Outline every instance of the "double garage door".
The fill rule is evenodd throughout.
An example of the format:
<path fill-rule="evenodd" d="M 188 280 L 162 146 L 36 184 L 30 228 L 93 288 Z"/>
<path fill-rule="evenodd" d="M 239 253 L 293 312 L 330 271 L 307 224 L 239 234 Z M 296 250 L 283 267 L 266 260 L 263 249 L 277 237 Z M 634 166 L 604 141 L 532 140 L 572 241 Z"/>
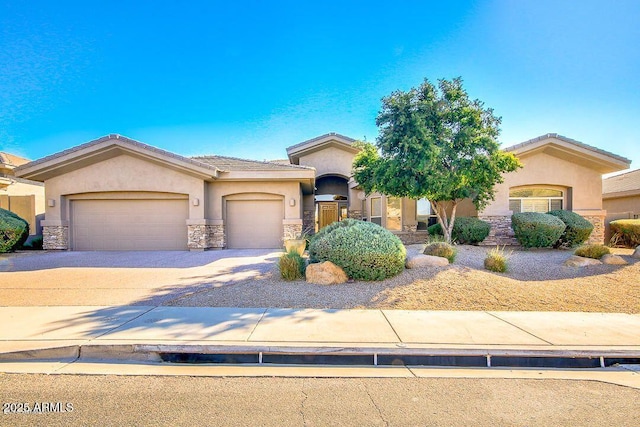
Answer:
<path fill-rule="evenodd" d="M 71 202 L 72 234 L 72 250 L 187 250 L 187 231 L 186 220 L 188 216 L 188 199 L 152 199 L 138 200 L 120 199 L 118 200 L 75 200 Z"/>
<path fill-rule="evenodd" d="M 187 237 L 188 199 L 155 199 L 135 200 L 123 199 L 113 200 L 75 200 L 71 202 L 71 242 L 73 250 L 187 250 Z M 281 200 L 231 200 L 226 203 L 227 248 L 282 248 L 283 218 L 283 204 Z"/>

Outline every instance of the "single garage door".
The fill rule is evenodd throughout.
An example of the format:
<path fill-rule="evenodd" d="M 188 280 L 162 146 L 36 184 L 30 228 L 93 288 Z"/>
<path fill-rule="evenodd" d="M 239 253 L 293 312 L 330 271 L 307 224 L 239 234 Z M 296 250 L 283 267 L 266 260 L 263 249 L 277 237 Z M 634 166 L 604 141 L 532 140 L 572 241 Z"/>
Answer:
<path fill-rule="evenodd" d="M 188 216 L 188 201 L 184 199 L 149 199 L 145 200 L 76 200 L 71 202 L 72 232 L 72 250 L 187 250 L 187 231 L 186 220 Z"/>
<path fill-rule="evenodd" d="M 284 216 L 283 209 L 283 204 L 281 200 L 233 200 L 226 203 L 227 248 L 279 248 L 283 245 L 282 241 L 283 229 L 282 221 Z"/>

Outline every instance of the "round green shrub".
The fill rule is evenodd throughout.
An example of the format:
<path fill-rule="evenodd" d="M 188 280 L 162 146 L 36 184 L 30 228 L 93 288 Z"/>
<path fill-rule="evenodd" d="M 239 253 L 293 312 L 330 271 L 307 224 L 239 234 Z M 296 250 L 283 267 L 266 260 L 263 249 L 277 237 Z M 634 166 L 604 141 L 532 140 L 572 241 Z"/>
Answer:
<path fill-rule="evenodd" d="M 490 229 L 490 224 L 487 222 L 475 217 L 456 217 L 454 223 L 452 234 L 452 240 L 460 244 L 468 244 L 475 245 L 483 241 L 489 235 Z M 427 228 L 428 233 L 432 236 L 443 235 L 441 224 L 437 223 Z"/>
<path fill-rule="evenodd" d="M 557 217 L 562 220 L 566 227 L 559 239 L 554 245 L 556 247 L 575 247 L 587 241 L 594 227 L 592 223 L 591 223 L 580 215 L 570 211 L 564 210 L 556 210 L 548 212 L 548 214 Z"/>
<path fill-rule="evenodd" d="M 612 233 L 611 244 L 615 246 L 620 246 L 634 248 L 640 245 L 640 219 L 622 219 L 610 222 L 611 232 Z"/>
<path fill-rule="evenodd" d="M 512 228 L 519 243 L 524 247 L 530 248 L 533 247 L 551 247 L 557 242 L 564 231 L 566 227 L 563 221 L 555 216 L 543 213 L 533 212 L 526 212 L 522 213 L 517 213 L 512 216 Z"/>
<path fill-rule="evenodd" d="M 382 280 L 396 275 L 403 271 L 406 257 L 406 250 L 399 238 L 387 230 L 376 224 L 352 219 L 346 219 L 326 226 L 313 236 L 309 244 L 309 254 L 312 262 L 330 261 L 342 268 L 350 278 L 361 280 Z"/>
<path fill-rule="evenodd" d="M 292 250 L 282 255 L 279 260 L 279 268 L 282 278 L 289 281 L 303 279 L 304 277 L 306 265 L 305 261 L 295 249 Z"/>
<path fill-rule="evenodd" d="M 457 250 L 451 245 L 445 242 L 434 242 L 426 245 L 426 246 L 422 254 L 441 257 L 448 259 L 450 263 L 453 263 L 457 254 Z"/>
<path fill-rule="evenodd" d="M 9 252 L 21 247 L 25 242 L 29 235 L 29 226 L 28 222 L 12 212 L 0 208 L 0 253 Z"/>
<path fill-rule="evenodd" d="M 599 259 L 606 254 L 609 254 L 610 252 L 609 248 L 603 245 L 592 244 L 588 245 L 584 245 L 577 248 L 574 253 L 575 255 L 588 258 Z"/>

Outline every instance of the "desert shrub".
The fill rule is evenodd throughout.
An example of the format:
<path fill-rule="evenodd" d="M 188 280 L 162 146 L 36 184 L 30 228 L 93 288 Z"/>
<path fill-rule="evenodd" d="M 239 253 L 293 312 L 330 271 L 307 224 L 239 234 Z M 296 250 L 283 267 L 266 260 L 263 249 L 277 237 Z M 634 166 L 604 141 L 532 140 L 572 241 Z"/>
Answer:
<path fill-rule="evenodd" d="M 490 229 L 490 224 L 487 222 L 474 217 L 457 217 L 454 222 L 452 233 L 452 240 L 460 244 L 477 244 L 481 242 L 489 235 Z M 439 236 L 443 235 L 441 224 L 437 223 L 427 228 L 427 230 L 430 236 Z"/>
<path fill-rule="evenodd" d="M 12 212 L 0 208 L 0 253 L 9 252 L 21 247 L 29 236 L 29 227 L 28 222 L 23 219 Z"/>
<path fill-rule="evenodd" d="M 403 270 L 406 257 L 406 250 L 399 238 L 387 230 L 376 224 L 352 219 L 346 219 L 326 226 L 313 236 L 309 244 L 309 254 L 312 262 L 330 261 L 342 268 L 350 278 L 365 280 L 380 280 L 397 275 Z"/>
<path fill-rule="evenodd" d="M 574 247 L 583 243 L 589 238 L 594 227 L 592 223 L 591 223 L 580 215 L 570 211 L 564 210 L 556 210 L 548 212 L 548 214 L 557 217 L 562 220 L 566 227 L 559 239 L 554 245 L 556 247 Z"/>
<path fill-rule="evenodd" d="M 427 228 L 427 231 L 430 236 L 442 236 L 443 234 L 442 228 L 440 224 L 439 223 L 435 223 Z"/>
<path fill-rule="evenodd" d="M 282 255 L 279 260 L 279 268 L 282 278 L 289 281 L 303 279 L 305 271 L 305 261 L 295 249 L 294 249 L 289 252 Z"/>
<path fill-rule="evenodd" d="M 640 245 L 640 219 L 622 219 L 610 222 L 611 232 L 612 232 L 611 245 L 616 246 L 620 246 L 634 248 Z"/>
<path fill-rule="evenodd" d="M 505 254 L 503 245 L 503 248 L 497 247 L 492 249 L 487 255 L 484 261 L 484 265 L 486 269 L 494 272 L 498 272 L 502 273 L 507 271 L 507 262 L 509 255 Z"/>
<path fill-rule="evenodd" d="M 599 259 L 604 255 L 610 253 L 609 248 L 603 245 L 591 244 L 587 244 L 589 245 L 584 245 L 577 248 L 574 253 L 575 255 L 588 258 Z"/>
<path fill-rule="evenodd" d="M 457 250 L 451 245 L 445 242 L 434 242 L 426 245 L 426 246 L 422 254 L 441 257 L 448 259 L 450 263 L 453 263 L 457 254 Z"/>
<path fill-rule="evenodd" d="M 519 243 L 524 247 L 551 247 L 559 240 L 566 227 L 563 221 L 555 216 L 543 213 L 531 212 L 525 212 L 523 213 L 517 213 L 512 216 L 512 228 Z"/>

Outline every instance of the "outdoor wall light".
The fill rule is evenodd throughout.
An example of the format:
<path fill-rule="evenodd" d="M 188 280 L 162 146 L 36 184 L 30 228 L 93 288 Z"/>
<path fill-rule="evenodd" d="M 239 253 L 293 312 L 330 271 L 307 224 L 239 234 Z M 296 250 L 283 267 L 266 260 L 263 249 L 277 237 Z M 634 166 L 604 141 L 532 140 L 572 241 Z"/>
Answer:
<path fill-rule="evenodd" d="M 192 202 L 193 206 L 199 206 L 200 202 L 198 198 L 194 198 Z"/>
<path fill-rule="evenodd" d="M 293 199 L 290 199 L 289 204 L 292 208 L 293 207 L 296 205 L 296 200 L 292 198 Z"/>
<path fill-rule="evenodd" d="M 48 207 L 54 207 L 55 205 L 55 199 L 48 199 L 47 204 Z"/>

